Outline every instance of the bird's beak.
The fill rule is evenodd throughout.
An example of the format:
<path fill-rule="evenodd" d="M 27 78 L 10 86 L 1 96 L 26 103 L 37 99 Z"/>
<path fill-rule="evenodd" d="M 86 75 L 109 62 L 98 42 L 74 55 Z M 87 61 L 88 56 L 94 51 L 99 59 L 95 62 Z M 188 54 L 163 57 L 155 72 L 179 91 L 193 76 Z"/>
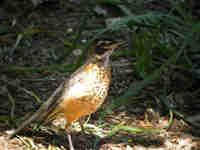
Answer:
<path fill-rule="evenodd" d="M 124 44 L 124 42 L 120 42 L 118 43 L 114 43 L 108 46 L 103 47 L 106 49 L 108 49 L 107 52 L 104 53 L 102 57 L 107 57 L 105 56 L 109 57 L 112 53 L 113 51 L 117 49 L 120 45 Z"/>
<path fill-rule="evenodd" d="M 114 50 L 118 48 L 118 46 L 119 46 L 123 43 L 115 43 L 108 46 L 103 47 L 106 49 L 108 49 L 107 52 L 106 52 L 100 57 L 104 59 L 104 65 L 107 66 L 109 65 L 109 58 Z"/>
<path fill-rule="evenodd" d="M 118 48 L 118 46 L 122 45 L 123 44 L 125 43 L 123 42 L 117 42 L 119 43 L 114 43 L 108 46 L 103 47 L 109 50 L 114 50 Z"/>

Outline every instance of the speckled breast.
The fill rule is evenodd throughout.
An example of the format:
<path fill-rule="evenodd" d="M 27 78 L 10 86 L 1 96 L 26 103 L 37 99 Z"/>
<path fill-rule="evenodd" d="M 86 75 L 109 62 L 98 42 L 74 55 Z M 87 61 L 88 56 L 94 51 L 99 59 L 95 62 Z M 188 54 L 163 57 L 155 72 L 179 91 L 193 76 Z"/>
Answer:
<path fill-rule="evenodd" d="M 110 85 L 111 73 L 111 69 L 109 68 L 101 68 L 95 64 L 92 64 L 87 66 L 84 70 L 84 71 L 77 75 L 73 82 L 75 83 L 70 86 L 70 88 L 66 89 L 66 91 L 63 96 L 63 101 L 60 105 L 69 123 L 73 121 L 78 119 L 83 116 L 88 115 L 95 112 L 101 105 L 104 101 L 108 93 L 109 85 Z"/>

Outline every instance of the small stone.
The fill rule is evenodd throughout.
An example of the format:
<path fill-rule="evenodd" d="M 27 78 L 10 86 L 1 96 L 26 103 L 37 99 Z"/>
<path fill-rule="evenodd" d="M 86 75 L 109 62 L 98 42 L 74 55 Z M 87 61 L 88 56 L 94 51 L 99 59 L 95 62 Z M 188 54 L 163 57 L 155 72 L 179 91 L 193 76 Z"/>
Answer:
<path fill-rule="evenodd" d="M 13 130 L 8 130 L 4 132 L 7 133 L 9 135 L 14 133 L 15 129 L 11 129 Z"/>
<path fill-rule="evenodd" d="M 80 49 L 75 49 L 73 52 L 74 55 L 76 56 L 80 56 L 82 54 L 82 50 Z"/>
<path fill-rule="evenodd" d="M 88 40 L 84 39 L 80 41 L 83 43 L 87 43 L 87 41 Z"/>
<path fill-rule="evenodd" d="M 73 29 L 72 28 L 68 28 L 67 31 L 67 33 L 72 33 L 73 31 Z"/>

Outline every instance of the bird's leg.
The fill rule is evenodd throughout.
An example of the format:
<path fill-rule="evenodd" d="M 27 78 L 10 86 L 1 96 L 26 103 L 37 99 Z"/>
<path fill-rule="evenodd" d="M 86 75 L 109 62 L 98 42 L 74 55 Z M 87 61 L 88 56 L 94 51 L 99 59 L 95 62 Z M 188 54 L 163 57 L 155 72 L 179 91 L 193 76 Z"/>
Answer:
<path fill-rule="evenodd" d="M 70 124 L 66 124 L 65 127 L 67 135 L 69 145 L 70 149 L 71 150 L 75 150 L 73 146 L 73 144 L 70 131 L 71 131 L 70 126 L 71 126 L 71 122 Z"/>
<path fill-rule="evenodd" d="M 81 128 L 81 132 L 85 135 L 86 133 L 84 128 L 85 118 L 83 117 L 82 116 L 79 120 L 79 124 Z"/>
<path fill-rule="evenodd" d="M 87 124 L 90 119 L 91 115 L 90 114 L 87 118 L 87 119 L 86 121 L 86 116 L 80 118 L 79 120 L 79 124 L 81 128 L 81 131 L 85 136 L 86 134 L 84 126 L 85 122 Z"/>
<path fill-rule="evenodd" d="M 67 133 L 68 140 L 69 144 L 70 150 L 75 150 L 73 146 L 72 141 L 71 134 Z"/>

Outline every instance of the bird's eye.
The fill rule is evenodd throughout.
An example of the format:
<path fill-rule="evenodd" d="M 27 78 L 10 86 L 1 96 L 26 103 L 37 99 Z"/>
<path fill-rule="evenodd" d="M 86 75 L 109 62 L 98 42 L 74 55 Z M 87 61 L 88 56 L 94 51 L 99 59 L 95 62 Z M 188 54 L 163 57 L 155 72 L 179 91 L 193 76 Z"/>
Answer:
<path fill-rule="evenodd" d="M 96 54 L 101 55 L 105 53 L 108 49 L 109 48 L 105 47 L 109 45 L 113 43 L 110 41 L 98 41 L 96 44 L 96 49 L 95 47 Z"/>

